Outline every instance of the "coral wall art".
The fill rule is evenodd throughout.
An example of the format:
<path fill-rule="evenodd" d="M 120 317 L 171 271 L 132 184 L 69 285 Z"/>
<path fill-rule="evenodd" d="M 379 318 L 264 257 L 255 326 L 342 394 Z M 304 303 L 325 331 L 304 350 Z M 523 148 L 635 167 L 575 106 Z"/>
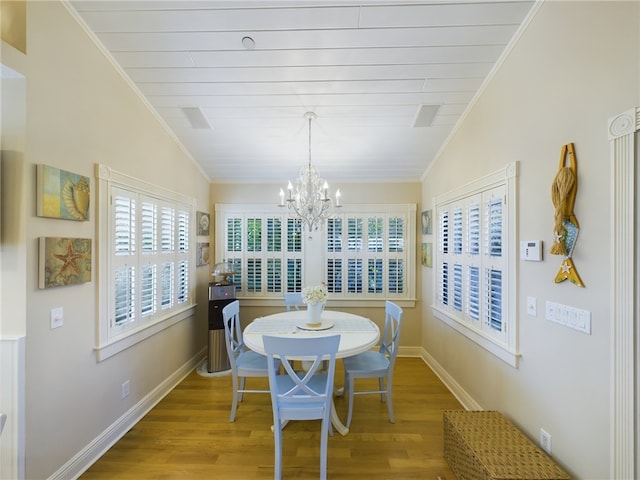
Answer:
<path fill-rule="evenodd" d="M 39 285 L 40 289 L 91 282 L 91 268 L 92 262 L 91 239 L 54 237 L 39 237 Z"/>
<path fill-rule="evenodd" d="M 90 190 L 88 177 L 69 172 L 45 165 L 37 165 L 37 216 L 80 221 L 87 221 L 89 217 Z"/>

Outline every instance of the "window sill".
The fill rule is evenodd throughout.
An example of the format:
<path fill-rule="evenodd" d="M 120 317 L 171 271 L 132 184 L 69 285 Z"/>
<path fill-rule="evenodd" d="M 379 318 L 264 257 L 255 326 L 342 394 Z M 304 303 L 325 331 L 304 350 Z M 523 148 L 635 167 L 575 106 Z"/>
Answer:
<path fill-rule="evenodd" d="M 169 317 L 156 321 L 156 322 L 125 333 L 103 345 L 96 346 L 95 349 L 98 362 L 105 360 L 150 337 L 169 327 L 173 326 L 181 321 L 194 315 L 196 305 L 192 304 L 172 313 Z"/>
<path fill-rule="evenodd" d="M 492 339 L 481 333 L 461 323 L 436 307 L 432 305 L 432 311 L 435 317 L 442 321 L 449 326 L 512 367 L 517 369 L 518 367 L 521 354 L 511 350 L 506 346 L 497 343 Z"/>

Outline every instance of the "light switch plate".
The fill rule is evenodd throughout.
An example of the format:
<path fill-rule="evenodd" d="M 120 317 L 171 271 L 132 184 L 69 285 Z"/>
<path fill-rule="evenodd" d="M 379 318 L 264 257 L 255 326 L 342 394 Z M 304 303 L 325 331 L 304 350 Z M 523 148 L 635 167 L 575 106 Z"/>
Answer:
<path fill-rule="evenodd" d="M 591 336 L 591 312 L 589 311 L 565 305 L 547 301 L 545 305 L 545 318 L 550 321 L 578 331 Z"/>
<path fill-rule="evenodd" d="M 54 329 L 63 326 L 63 309 L 62 307 L 59 307 L 51 309 L 50 314 L 50 321 L 51 329 Z"/>

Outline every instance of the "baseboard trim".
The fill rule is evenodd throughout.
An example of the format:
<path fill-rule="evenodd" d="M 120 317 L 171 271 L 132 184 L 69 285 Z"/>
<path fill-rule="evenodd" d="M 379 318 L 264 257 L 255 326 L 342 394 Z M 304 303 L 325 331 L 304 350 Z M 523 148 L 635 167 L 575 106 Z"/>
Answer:
<path fill-rule="evenodd" d="M 206 349 L 203 349 L 143 398 L 135 405 L 74 456 L 52 475 L 47 480 L 63 480 L 76 479 L 83 473 L 120 439 L 157 404 L 169 393 L 188 375 L 193 371 L 206 355 Z"/>
<path fill-rule="evenodd" d="M 467 410 L 484 410 L 472 397 L 469 393 L 465 391 L 445 369 L 425 350 L 421 348 L 421 352 L 420 356 L 436 375 L 463 406 Z"/>
<path fill-rule="evenodd" d="M 116 421 L 48 478 L 48 480 L 61 480 L 76 479 L 81 475 L 121 438 L 188 375 L 197 367 L 206 355 L 206 349 L 199 352 Z M 398 353 L 399 357 L 420 357 L 451 392 L 466 410 L 482 410 L 482 408 L 446 371 L 427 351 L 420 347 L 401 347 Z"/>

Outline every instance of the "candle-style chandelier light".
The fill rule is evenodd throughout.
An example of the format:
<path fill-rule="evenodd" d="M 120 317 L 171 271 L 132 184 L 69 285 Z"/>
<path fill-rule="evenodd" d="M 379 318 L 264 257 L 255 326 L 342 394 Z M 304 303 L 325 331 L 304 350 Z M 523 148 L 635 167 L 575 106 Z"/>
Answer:
<path fill-rule="evenodd" d="M 336 190 L 334 203 L 330 196 L 328 183 L 320 177 L 317 171 L 311 162 L 311 124 L 316 115 L 312 112 L 307 112 L 304 117 L 308 119 L 309 129 L 309 143 L 308 164 L 302 168 L 295 186 L 289 180 L 286 198 L 282 187 L 280 191 L 280 201 L 279 206 L 284 207 L 286 203 L 291 214 L 300 219 L 309 231 L 316 230 L 322 225 L 328 217 L 333 206 L 340 207 L 340 190 Z"/>

